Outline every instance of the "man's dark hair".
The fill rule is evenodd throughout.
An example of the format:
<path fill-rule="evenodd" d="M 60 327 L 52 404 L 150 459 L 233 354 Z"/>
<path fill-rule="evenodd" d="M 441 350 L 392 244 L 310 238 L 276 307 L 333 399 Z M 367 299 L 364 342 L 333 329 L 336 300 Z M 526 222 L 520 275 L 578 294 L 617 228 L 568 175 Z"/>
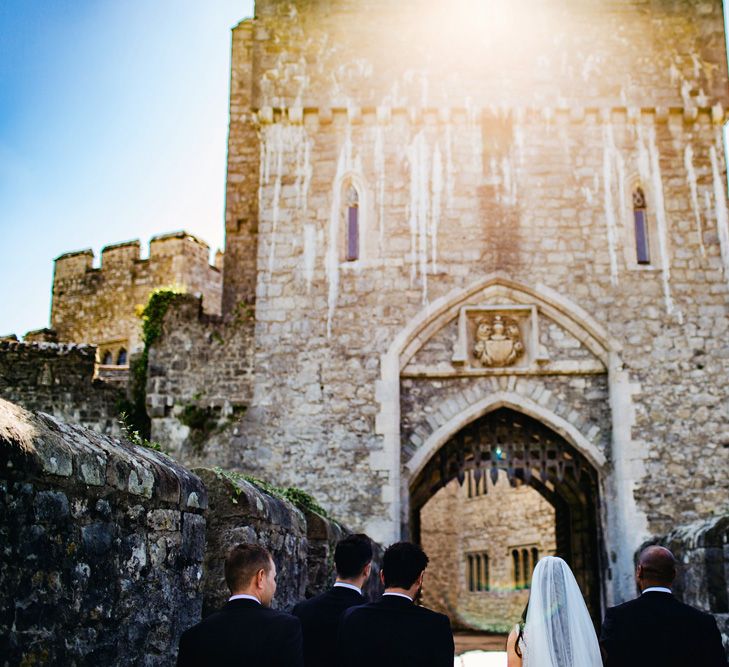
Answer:
<path fill-rule="evenodd" d="M 408 542 L 399 542 L 390 546 L 384 553 L 382 566 L 385 588 L 399 588 L 408 589 L 414 584 L 429 562 L 427 555 L 419 546 Z"/>
<path fill-rule="evenodd" d="M 334 560 L 337 573 L 340 578 L 347 579 L 353 578 L 359 575 L 367 564 L 371 562 L 373 555 L 372 544 L 370 538 L 364 534 L 352 534 L 339 541 L 335 549 Z"/>
<path fill-rule="evenodd" d="M 232 592 L 246 588 L 250 583 L 253 577 L 262 569 L 268 574 L 272 565 L 272 558 L 270 552 L 262 546 L 251 544 L 239 544 L 232 548 L 227 557 L 224 565 L 225 579 L 229 589 Z"/>

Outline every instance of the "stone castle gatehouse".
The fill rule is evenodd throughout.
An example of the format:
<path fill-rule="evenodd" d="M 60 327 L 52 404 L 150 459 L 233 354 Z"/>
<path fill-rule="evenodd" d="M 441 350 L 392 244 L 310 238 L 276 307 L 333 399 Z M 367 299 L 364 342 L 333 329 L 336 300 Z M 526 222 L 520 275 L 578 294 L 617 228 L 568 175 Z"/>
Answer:
<path fill-rule="evenodd" d="M 147 399 L 154 436 L 184 460 L 231 465 L 312 492 L 332 513 L 384 543 L 420 533 L 420 508 L 452 479 L 487 475 L 532 487 L 554 507 L 556 551 L 569 559 L 594 610 L 633 596 L 633 555 L 642 542 L 684 524 L 727 512 L 729 457 L 729 340 L 729 220 L 722 132 L 729 98 L 722 6 L 718 0 L 655 2 L 606 0 L 442 1 L 429 0 L 257 1 L 256 15 L 233 30 L 226 222 L 222 317 L 211 318 L 185 297 L 166 316 L 163 338 L 151 349 Z M 198 438 L 180 417 L 189 406 L 216 411 L 220 428 Z"/>

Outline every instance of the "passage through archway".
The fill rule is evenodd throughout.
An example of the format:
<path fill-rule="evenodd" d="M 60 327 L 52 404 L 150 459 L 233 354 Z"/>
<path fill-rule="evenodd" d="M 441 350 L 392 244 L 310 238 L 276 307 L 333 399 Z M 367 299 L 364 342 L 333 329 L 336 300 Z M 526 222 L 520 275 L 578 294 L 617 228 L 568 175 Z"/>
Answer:
<path fill-rule="evenodd" d="M 432 520 L 433 513 L 423 511 L 426 504 L 449 493 L 450 499 L 443 534 L 458 562 L 452 564 L 452 571 L 460 578 L 457 587 L 466 594 L 507 598 L 502 586 L 492 590 L 489 579 L 500 568 L 509 567 L 514 589 L 524 589 L 537 557 L 551 552 L 564 558 L 571 566 L 593 617 L 599 619 L 601 604 L 599 490 L 598 473 L 588 460 L 562 436 L 538 420 L 517 411 L 502 407 L 475 420 L 450 438 L 430 459 L 409 483 L 411 537 L 420 542 L 425 528 L 420 519 Z M 518 527 L 508 539 L 492 538 L 479 549 L 473 541 L 464 540 L 458 522 L 472 521 L 477 504 L 471 500 L 475 495 L 487 496 L 491 492 L 490 502 L 495 501 L 512 514 L 520 512 L 518 521 L 523 527 L 523 535 L 532 534 L 536 523 L 540 523 L 542 539 L 520 539 Z M 460 615 L 457 609 L 443 609 L 451 615 Z M 484 540 L 495 532 L 483 530 Z M 544 529 L 545 521 L 554 523 Z"/>

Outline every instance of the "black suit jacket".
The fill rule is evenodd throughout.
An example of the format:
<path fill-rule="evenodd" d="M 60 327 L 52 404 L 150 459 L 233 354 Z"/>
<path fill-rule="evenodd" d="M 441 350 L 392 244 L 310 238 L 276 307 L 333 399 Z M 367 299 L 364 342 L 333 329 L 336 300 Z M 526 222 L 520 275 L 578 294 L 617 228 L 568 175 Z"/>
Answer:
<path fill-rule="evenodd" d="M 252 600 L 240 599 L 228 602 L 222 610 L 214 613 L 182 634 L 177 663 L 178 667 L 303 667 L 303 653 L 301 627 L 298 618 L 263 606 Z"/>
<path fill-rule="evenodd" d="M 656 591 L 642 594 L 639 598 L 615 607 L 608 609 L 602 626 L 601 643 L 607 655 L 606 667 L 679 667 L 689 665 L 699 667 L 726 667 L 727 660 L 715 619 L 710 615 L 680 602 L 672 594 Z"/>
<path fill-rule="evenodd" d="M 346 587 L 337 586 L 308 600 L 301 602 L 294 607 L 293 614 L 299 618 L 302 628 L 304 647 L 304 662 L 307 667 L 333 667 L 337 665 L 336 655 L 337 637 L 340 620 L 344 612 L 351 607 L 364 604 L 366 600 L 356 591 Z"/>
<path fill-rule="evenodd" d="M 338 653 L 341 667 L 454 667 L 454 642 L 448 617 L 423 607 L 419 607 L 403 597 L 385 595 L 376 602 L 352 608 L 345 612 L 340 625 L 338 641 Z"/>

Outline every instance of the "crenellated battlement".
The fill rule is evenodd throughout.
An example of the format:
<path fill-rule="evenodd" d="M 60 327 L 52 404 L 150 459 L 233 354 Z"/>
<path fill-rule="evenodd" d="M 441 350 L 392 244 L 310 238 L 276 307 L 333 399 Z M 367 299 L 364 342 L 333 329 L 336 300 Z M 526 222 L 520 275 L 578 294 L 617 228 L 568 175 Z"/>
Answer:
<path fill-rule="evenodd" d="M 102 353 L 113 351 L 112 359 L 117 360 L 122 349 L 124 357 L 139 346 L 139 323 L 137 312 L 147 301 L 151 292 L 158 288 L 173 285 L 203 298 L 203 307 L 209 314 L 219 314 L 222 288 L 221 253 L 216 254 L 216 265 L 210 265 L 210 247 L 205 241 L 183 230 L 154 236 L 150 241 L 148 258 L 141 258 L 141 244 L 138 239 L 107 245 L 102 249 L 99 268 L 94 268 L 94 254 L 90 249 L 62 254 L 55 261 L 51 322 L 61 341 L 89 342 L 99 345 Z"/>
<path fill-rule="evenodd" d="M 137 239 L 106 245 L 101 249 L 101 264 L 99 269 L 93 267 L 95 256 L 91 248 L 61 254 L 55 260 L 55 272 L 54 281 L 83 275 L 89 272 L 103 271 L 106 267 L 117 269 L 123 266 L 141 265 L 159 258 L 174 256 L 185 256 L 199 261 L 215 271 L 220 269 L 209 263 L 210 246 L 203 240 L 185 231 L 180 231 L 153 236 L 149 242 L 149 259 L 141 259 L 141 241 Z M 223 254 L 219 250 L 215 262 L 219 262 L 218 254 Z"/>

